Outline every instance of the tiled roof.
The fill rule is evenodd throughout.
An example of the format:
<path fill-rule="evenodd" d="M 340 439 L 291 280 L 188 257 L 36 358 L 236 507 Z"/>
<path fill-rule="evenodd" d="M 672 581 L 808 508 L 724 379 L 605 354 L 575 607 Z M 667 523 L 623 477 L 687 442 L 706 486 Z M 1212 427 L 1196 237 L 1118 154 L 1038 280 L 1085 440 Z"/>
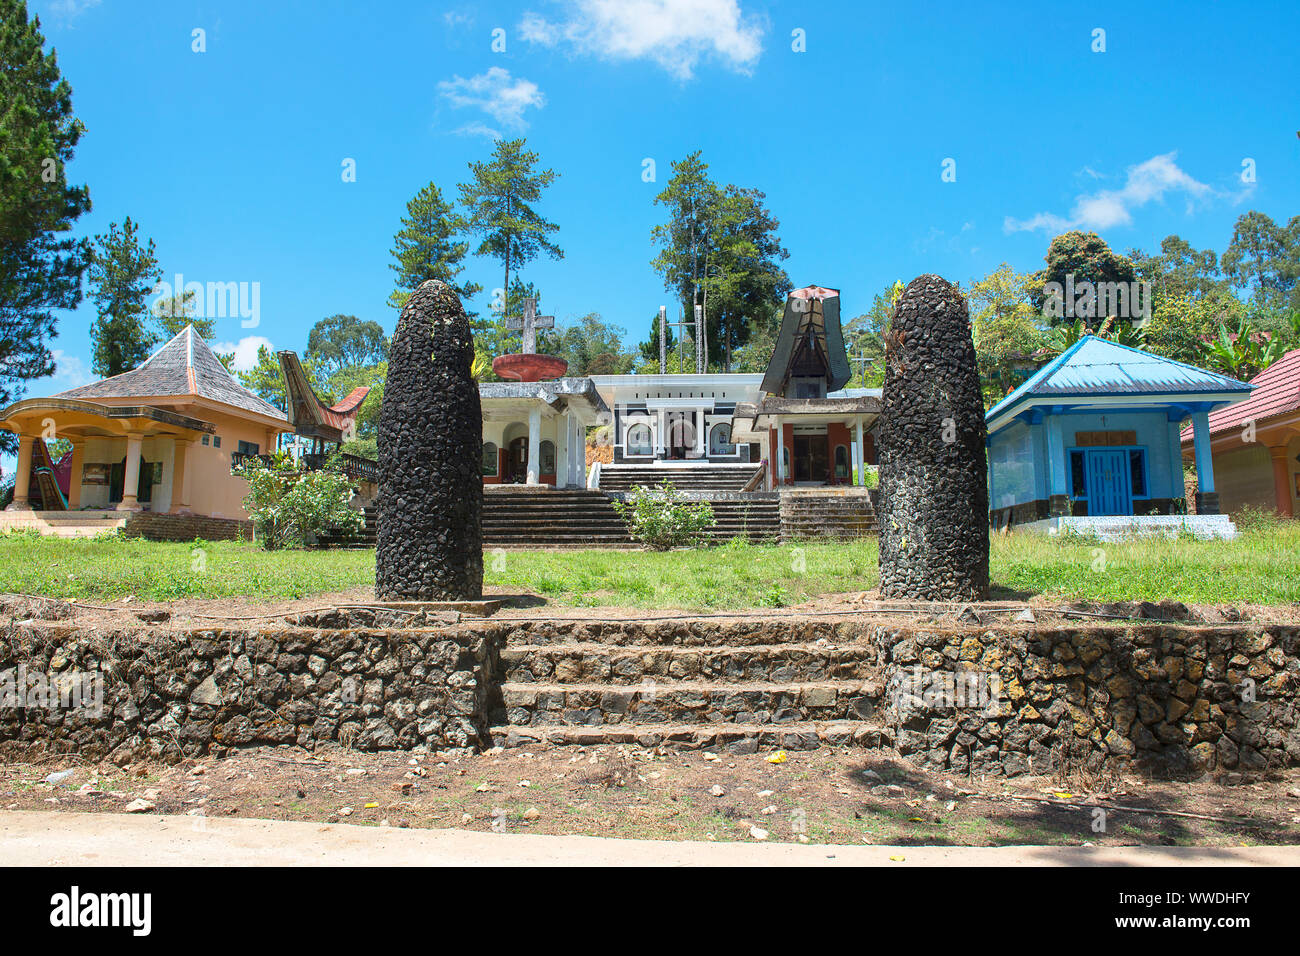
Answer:
<path fill-rule="evenodd" d="M 1243 427 L 1247 421 L 1254 421 L 1257 426 L 1264 424 L 1266 419 L 1289 413 L 1300 412 L 1300 348 L 1291 351 L 1259 373 L 1251 380 L 1254 390 L 1247 400 L 1213 412 L 1209 417 L 1210 435 Z M 1183 441 L 1191 441 L 1192 433 L 1190 427 L 1183 431 Z"/>
<path fill-rule="evenodd" d="M 136 369 L 83 386 L 59 393 L 52 397 L 89 400 L 108 398 L 155 398 L 180 395 L 194 395 L 246 411 L 287 422 L 286 415 L 238 383 L 195 330 L 188 326 L 160 348 Z"/>
<path fill-rule="evenodd" d="M 1250 386 L 1233 378 L 1126 346 L 1092 335 L 1087 335 L 1033 375 L 988 412 L 986 418 L 990 421 L 1021 401 L 1038 397 L 1076 397 L 1119 394 L 1148 395 L 1249 392 Z"/>

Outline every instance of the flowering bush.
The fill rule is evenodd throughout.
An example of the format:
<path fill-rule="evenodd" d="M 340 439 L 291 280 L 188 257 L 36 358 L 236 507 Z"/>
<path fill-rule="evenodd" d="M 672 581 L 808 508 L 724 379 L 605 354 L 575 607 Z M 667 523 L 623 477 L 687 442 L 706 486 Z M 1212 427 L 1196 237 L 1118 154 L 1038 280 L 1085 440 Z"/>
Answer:
<path fill-rule="evenodd" d="M 333 470 L 304 470 L 290 455 L 278 454 L 268 460 L 249 456 L 231 472 L 249 481 L 249 492 L 243 503 L 253 520 L 256 538 L 266 550 L 309 544 L 317 535 L 332 529 L 356 533 L 364 528 L 364 514 L 349 507 L 353 488 L 347 476 Z"/>
<path fill-rule="evenodd" d="M 671 482 L 664 482 L 654 489 L 643 486 L 634 487 L 627 501 L 616 501 L 612 504 L 628 524 L 629 533 L 633 539 L 657 550 L 696 545 L 701 542 L 717 522 L 711 506 L 707 501 L 691 504 L 682 499 Z"/>

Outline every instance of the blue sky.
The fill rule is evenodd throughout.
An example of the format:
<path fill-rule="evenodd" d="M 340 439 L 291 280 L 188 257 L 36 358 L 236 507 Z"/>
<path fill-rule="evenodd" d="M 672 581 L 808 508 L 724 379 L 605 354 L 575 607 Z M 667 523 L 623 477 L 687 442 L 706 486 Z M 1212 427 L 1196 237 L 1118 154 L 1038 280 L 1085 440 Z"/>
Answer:
<path fill-rule="evenodd" d="M 755 2 L 751 0 L 536 0 L 515 4 L 221 0 L 30 0 L 73 88 L 75 110 L 87 127 L 69 178 L 89 185 L 95 209 L 77 224 L 88 236 L 129 215 L 154 239 L 167 280 L 260 283 L 260 322 L 249 329 L 237 317 L 217 319 L 217 341 L 251 359 L 259 342 L 301 350 L 315 321 L 341 311 L 395 326 L 389 249 L 407 200 L 430 179 L 452 196 L 470 161 L 487 156 L 494 134 L 523 137 L 561 177 L 540 206 L 560 227 L 563 261 L 538 260 L 524 270 L 561 322 L 595 310 L 640 341 L 666 293 L 651 267 L 650 229 L 661 218 L 652 200 L 671 174 L 668 164 L 699 147 L 717 180 L 762 189 L 781 226 L 792 281 L 840 287 L 847 315 L 856 315 L 886 284 L 930 271 L 966 283 L 1006 261 L 1022 272 L 1040 267 L 1050 236 L 1068 227 L 1095 228 L 1114 248 L 1153 248 L 1170 232 L 1222 253 L 1238 214 L 1255 207 L 1282 221 L 1300 211 L 1295 37 L 1300 34 L 1300 5 L 1293 2 L 1044 4 Z M 89 381 L 90 303 L 61 318 L 56 376 L 27 390 L 36 396 Z M 493 260 L 473 259 L 468 274 L 490 289 L 501 283 Z M 643 182 L 644 160 L 655 162 L 657 182 Z M 343 181 L 344 161 L 355 160 L 356 182 Z M 1242 182 L 1245 159 L 1254 160 L 1255 182 Z M 955 161 L 955 182 L 942 181 L 947 159 Z M 1097 29 L 1104 30 L 1105 52 L 1093 52 Z M 800 30 L 807 50 L 791 49 Z"/>

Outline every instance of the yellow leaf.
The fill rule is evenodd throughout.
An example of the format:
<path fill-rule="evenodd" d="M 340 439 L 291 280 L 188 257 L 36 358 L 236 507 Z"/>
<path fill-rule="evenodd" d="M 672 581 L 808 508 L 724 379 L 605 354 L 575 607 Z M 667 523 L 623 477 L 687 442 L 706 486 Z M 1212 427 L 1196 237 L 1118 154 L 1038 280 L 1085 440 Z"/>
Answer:
<path fill-rule="evenodd" d="M 364 808 L 368 809 L 373 808 L 377 808 L 380 804 L 373 802 L 364 804 Z"/>
<path fill-rule="evenodd" d="M 905 856 L 891 856 L 888 858 L 892 861 L 896 861 L 901 862 L 906 860 Z"/>
<path fill-rule="evenodd" d="M 778 764 L 786 762 L 788 758 L 785 751 L 782 750 L 772 754 L 766 758 L 768 763 Z"/>

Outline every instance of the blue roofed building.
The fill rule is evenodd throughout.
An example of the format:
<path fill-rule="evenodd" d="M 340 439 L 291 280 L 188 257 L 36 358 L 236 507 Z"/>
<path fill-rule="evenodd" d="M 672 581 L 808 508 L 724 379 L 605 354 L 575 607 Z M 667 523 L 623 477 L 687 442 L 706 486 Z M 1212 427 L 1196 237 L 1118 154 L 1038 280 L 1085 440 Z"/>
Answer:
<path fill-rule="evenodd" d="M 1227 517 L 1220 515 L 1210 452 L 1208 416 L 1213 411 L 1249 397 L 1252 385 L 1088 334 L 1045 366 L 987 411 L 990 520 L 995 528 L 1024 525 L 1054 533 L 1067 528 L 1107 536 L 1186 527 L 1198 534 L 1231 536 L 1235 531 Z M 1186 419 L 1191 419 L 1198 479 L 1194 518 L 1187 519 L 1180 431 Z"/>

